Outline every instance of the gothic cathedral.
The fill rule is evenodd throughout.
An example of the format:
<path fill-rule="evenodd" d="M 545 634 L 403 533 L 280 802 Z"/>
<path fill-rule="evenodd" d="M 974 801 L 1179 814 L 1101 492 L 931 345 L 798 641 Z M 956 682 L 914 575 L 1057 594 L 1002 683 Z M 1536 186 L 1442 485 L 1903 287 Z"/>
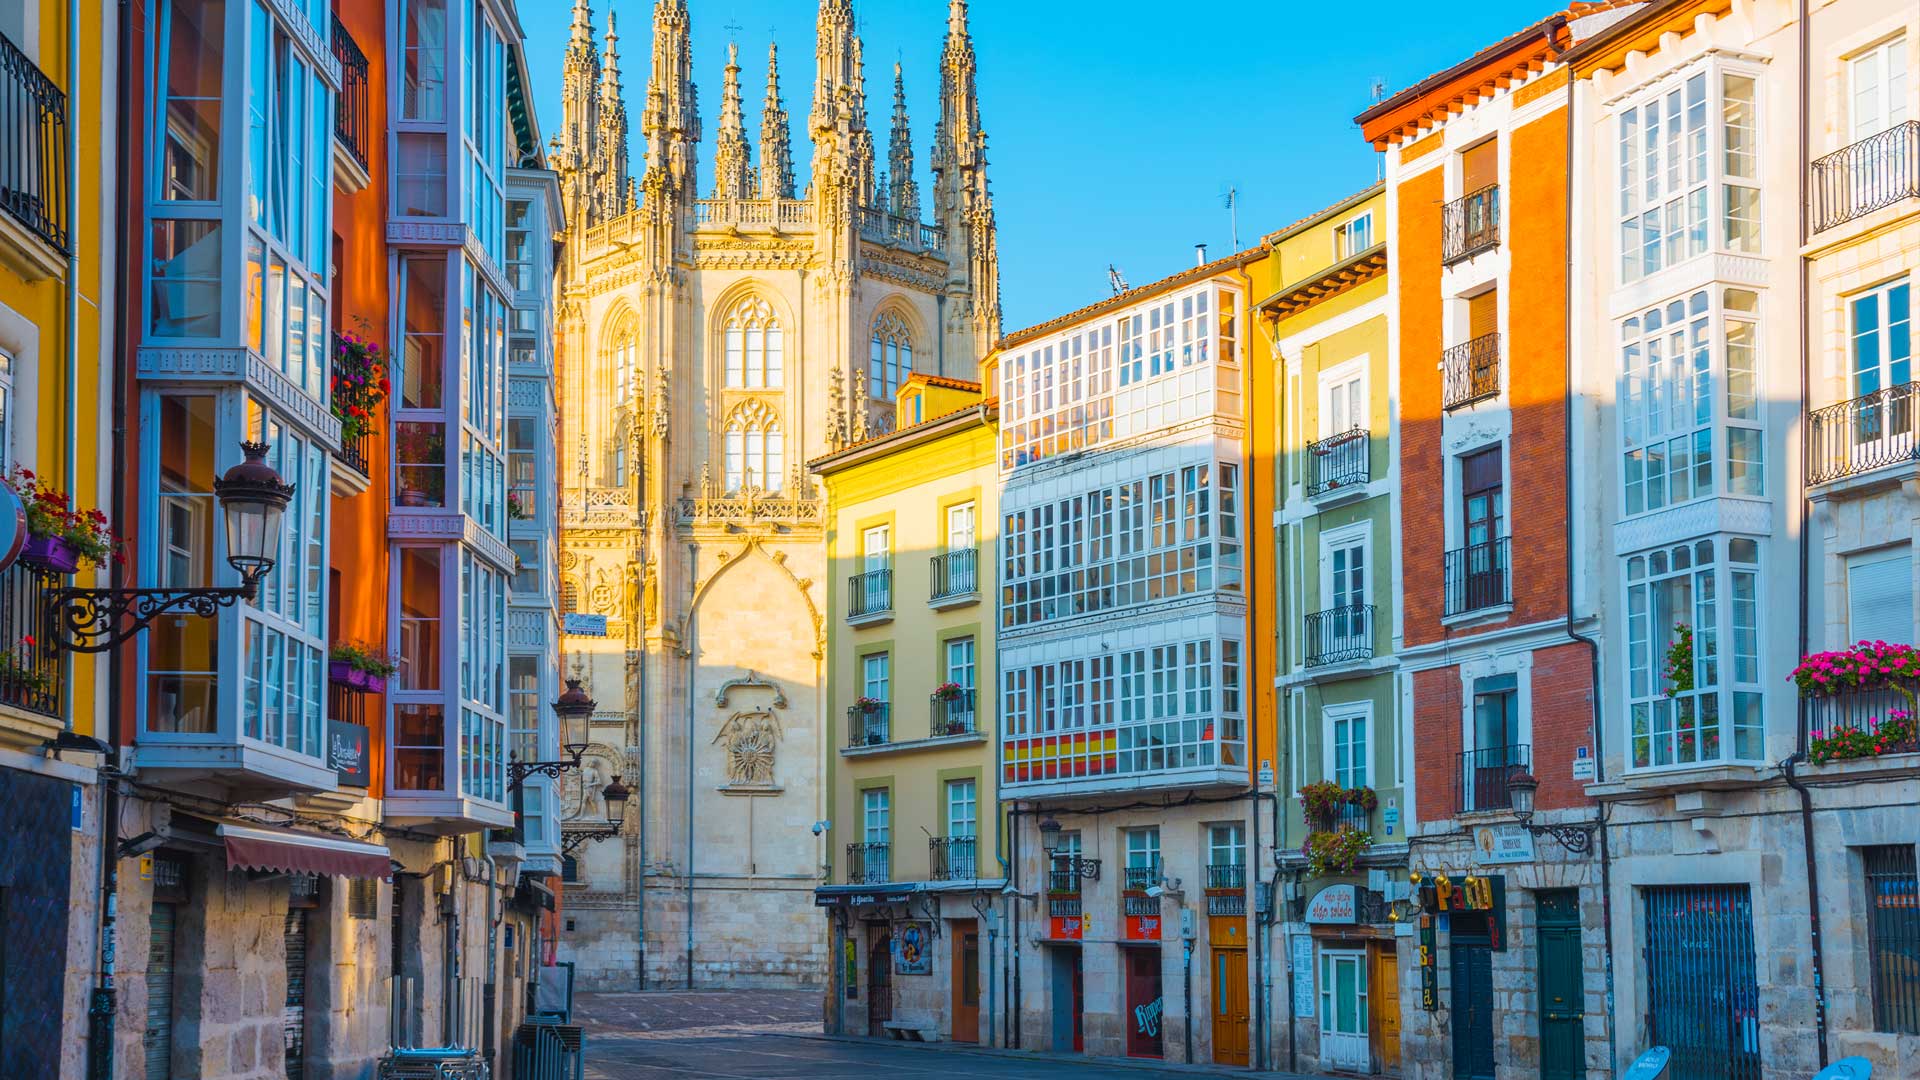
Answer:
<path fill-rule="evenodd" d="M 868 124 L 862 45 L 849 0 L 820 0 L 807 177 L 797 175 L 776 51 L 769 50 L 756 165 L 743 111 L 737 46 L 727 52 L 711 181 L 699 178 L 701 131 L 687 0 L 656 0 L 642 127 L 646 157 L 637 184 L 630 174 L 616 32 L 609 12 L 604 54 L 596 45 L 588 0 L 575 0 L 564 78 L 564 126 L 551 156 L 567 201 L 566 252 L 559 279 L 559 398 L 563 516 L 559 568 L 568 670 L 596 701 L 585 766 L 572 776 L 569 828 L 591 828 L 601 787 L 617 775 L 636 792 L 624 841 L 581 845 L 569 867 L 562 952 L 586 989 L 818 985 L 826 978 L 827 938 L 811 898 L 830 856 L 813 826 L 824 816 L 828 756 L 824 655 L 828 592 L 824 506 L 806 461 L 892 427 L 898 386 L 913 370 L 970 380 L 1000 331 L 996 238 L 965 0 L 951 0 L 941 65 L 929 208 L 923 206 L 899 65 L 884 172 Z"/>

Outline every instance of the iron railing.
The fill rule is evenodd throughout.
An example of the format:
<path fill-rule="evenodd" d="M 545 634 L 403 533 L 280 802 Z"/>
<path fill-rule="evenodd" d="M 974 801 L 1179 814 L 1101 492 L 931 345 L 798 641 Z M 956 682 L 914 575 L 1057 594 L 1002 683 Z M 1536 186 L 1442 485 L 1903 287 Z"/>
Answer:
<path fill-rule="evenodd" d="M 930 558 L 930 603 L 976 593 L 979 591 L 978 574 L 978 554 L 976 549 L 968 548 L 944 553 Z"/>
<path fill-rule="evenodd" d="M 1244 915 L 1246 911 L 1246 866 L 1241 863 L 1210 864 L 1205 867 L 1207 894 L 1205 898 L 1206 913 L 1210 916 L 1225 915 Z"/>
<path fill-rule="evenodd" d="M 1348 828 L 1363 832 L 1370 832 L 1370 812 L 1362 803 L 1342 802 L 1310 815 L 1309 825 L 1314 831 L 1338 832 Z"/>
<path fill-rule="evenodd" d="M 1083 905 L 1080 893 L 1060 895 L 1050 894 L 1048 898 L 1048 914 L 1053 917 L 1077 917 L 1083 915 Z"/>
<path fill-rule="evenodd" d="M 1496 247 L 1499 241 L 1500 205 L 1498 184 L 1494 184 L 1476 190 L 1446 204 L 1443 208 L 1443 264 L 1451 264 Z"/>
<path fill-rule="evenodd" d="M 1525 744 L 1512 744 L 1467 751 L 1458 755 L 1456 773 L 1457 806 L 1460 813 L 1509 809 L 1511 805 L 1511 778 L 1529 770 L 1530 764 L 1530 747 Z"/>
<path fill-rule="evenodd" d="M 1369 659 L 1374 656 L 1374 605 L 1357 604 L 1341 606 L 1305 615 L 1305 666 L 1312 667 Z"/>
<path fill-rule="evenodd" d="M 886 745 L 890 740 L 890 704 L 880 704 L 872 706 L 853 706 L 848 709 L 847 720 L 849 735 L 849 748 Z"/>
<path fill-rule="evenodd" d="M 1246 867 L 1244 863 L 1229 863 L 1227 864 L 1207 864 L 1206 869 L 1206 889 L 1244 890 L 1246 882 Z"/>
<path fill-rule="evenodd" d="M 342 436 L 339 460 L 364 476 L 370 476 L 368 462 L 372 439 L 371 424 L 362 425 L 362 430 L 353 437 Z M 343 357 L 356 354 L 348 354 L 343 337 L 337 333 L 332 336 L 332 355 L 335 359 L 336 371 L 346 362 Z M 357 368 L 360 361 L 354 360 L 352 364 Z"/>
<path fill-rule="evenodd" d="M 1510 603 L 1510 537 L 1503 538 L 1446 552 L 1444 558 L 1444 616 L 1453 616 Z"/>
<path fill-rule="evenodd" d="M 1920 383 L 1908 382 L 1808 412 L 1807 482 L 1812 485 L 1870 472 L 1884 467 L 1920 459 L 1920 439 L 1916 439 L 1916 393 L 1920 393 Z"/>
<path fill-rule="evenodd" d="M 1915 978 L 1916 957 L 1920 957 L 1920 875 L 1917 871 L 1915 848 L 1911 843 L 1870 847 L 1862 849 L 1867 896 L 1868 938 L 1876 1031 L 1920 1036 L 1920 979 Z"/>
<path fill-rule="evenodd" d="M 334 130 L 336 139 L 364 170 L 368 164 L 367 154 L 369 131 L 369 61 L 362 49 L 336 17 L 332 22 L 331 33 L 332 50 L 342 67 L 342 84 L 336 103 Z"/>
<path fill-rule="evenodd" d="M 1129 866 L 1123 869 L 1123 890 L 1130 892 L 1143 892 L 1161 881 L 1160 865 L 1157 860 L 1145 866 Z"/>
<path fill-rule="evenodd" d="M 1143 893 L 1122 895 L 1123 914 L 1129 916 L 1152 916 L 1160 913 L 1160 899 L 1156 897 L 1149 897 Z"/>
<path fill-rule="evenodd" d="M 1896 712 L 1910 713 L 1914 711 L 1913 699 L 1907 695 L 1920 693 L 1920 680 L 1903 683 L 1905 691 L 1889 688 L 1849 691 L 1828 695 L 1800 699 L 1800 719 L 1803 744 L 1810 746 L 1815 739 L 1825 740 L 1855 732 L 1878 736 L 1883 722 Z M 1886 753 L 1920 751 L 1920 740 L 1904 734 L 1913 728 L 1902 725 L 1890 730 L 1890 734 L 1898 732 Z"/>
<path fill-rule="evenodd" d="M 1366 484 L 1370 479 L 1370 441 L 1368 428 L 1354 427 L 1344 432 L 1307 444 L 1309 468 L 1307 495 L 1313 497 L 1338 489 Z"/>
<path fill-rule="evenodd" d="M 1073 855 L 1052 855 L 1049 861 L 1049 887 L 1051 892 L 1080 892 L 1081 880 L 1099 880 L 1101 860 Z"/>
<path fill-rule="evenodd" d="M 69 253 L 66 180 L 67 166 L 67 97 L 11 40 L 0 34 L 0 208 L 63 256 Z"/>
<path fill-rule="evenodd" d="M 881 569 L 853 576 L 849 580 L 849 596 L 848 619 L 857 619 L 890 611 L 892 606 L 892 591 L 891 570 Z"/>
<path fill-rule="evenodd" d="M 1814 231 L 1820 232 L 1906 199 L 1920 197 L 1920 120 L 1909 120 L 1821 158 L 1812 163 Z"/>
<path fill-rule="evenodd" d="M 977 734 L 975 705 L 977 692 L 971 688 L 964 688 L 956 697 L 946 698 L 935 695 L 930 698 L 930 715 L 929 736 L 935 738 Z"/>
<path fill-rule="evenodd" d="M 548 1023 L 529 1022 L 521 1025 L 514 1034 L 512 1054 L 513 1066 L 512 1076 L 517 1080 L 582 1080 L 585 1065 L 583 1028 L 576 1026 Z"/>
<path fill-rule="evenodd" d="M 881 884 L 890 881 L 890 844 L 886 842 L 869 842 L 847 844 L 847 884 Z"/>
<path fill-rule="evenodd" d="M 974 880 L 977 876 L 976 849 L 977 839 L 972 836 L 929 837 L 929 856 L 930 880 L 939 881 Z"/>
<path fill-rule="evenodd" d="M 1495 396 L 1499 393 L 1500 337 L 1499 333 L 1489 333 L 1449 348 L 1442 355 L 1443 381 L 1443 409 L 1452 410 Z"/>
<path fill-rule="evenodd" d="M 63 717 L 64 678 L 61 653 L 52 646 L 45 620 L 48 593 L 67 584 L 63 576 L 25 563 L 18 562 L 0 573 L 0 703 L 57 720 Z"/>

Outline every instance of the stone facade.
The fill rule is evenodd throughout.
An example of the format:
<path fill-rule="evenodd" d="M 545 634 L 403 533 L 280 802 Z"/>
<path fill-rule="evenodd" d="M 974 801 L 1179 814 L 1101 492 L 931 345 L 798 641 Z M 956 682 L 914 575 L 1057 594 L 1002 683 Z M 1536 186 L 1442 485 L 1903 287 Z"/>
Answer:
<path fill-rule="evenodd" d="M 628 124 L 611 13 L 604 52 L 595 41 L 588 3 L 577 0 L 566 62 L 565 117 L 554 158 L 567 208 L 569 245 L 558 297 L 563 470 L 561 598 L 570 621 L 565 667 L 600 705 L 591 723 L 598 768 L 636 781 L 635 823 L 619 840 L 577 850 L 560 957 L 578 962 L 583 988 L 821 985 L 825 975 L 827 935 L 810 902 L 828 860 L 811 826 L 825 817 L 825 627 L 828 585 L 822 499 L 801 463 L 893 425 L 893 383 L 907 370 L 969 378 L 998 332 L 997 258 L 964 1 L 951 4 L 941 73 L 939 133 L 931 156 L 933 225 L 920 223 L 905 105 L 893 111 L 892 188 L 877 174 L 859 40 L 847 0 L 820 4 L 810 183 L 797 184 L 776 54 L 769 55 L 758 172 L 750 167 L 736 52 L 726 65 L 717 174 L 711 191 L 701 189 L 688 5 L 680 0 L 655 5 L 641 177 L 627 173 Z M 577 797 L 564 830 L 593 820 Z M 741 746 L 742 718 L 752 716 L 753 747 Z"/>

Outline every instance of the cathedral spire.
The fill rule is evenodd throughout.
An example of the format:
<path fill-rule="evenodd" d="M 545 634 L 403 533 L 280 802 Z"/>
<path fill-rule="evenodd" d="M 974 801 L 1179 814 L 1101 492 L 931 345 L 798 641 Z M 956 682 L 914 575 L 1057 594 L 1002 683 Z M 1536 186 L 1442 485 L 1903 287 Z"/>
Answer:
<path fill-rule="evenodd" d="M 624 198 L 628 168 L 628 121 L 623 101 L 623 90 L 619 68 L 618 37 L 614 12 L 608 8 L 606 43 L 600 83 L 598 89 L 597 155 L 604 169 L 598 177 L 596 200 L 601 217 L 615 217 L 629 209 Z"/>
<path fill-rule="evenodd" d="M 920 216 L 919 193 L 914 176 L 914 160 L 908 113 L 906 105 L 902 64 L 894 64 L 894 96 L 888 162 L 891 185 L 889 191 L 888 210 L 897 218 L 917 222 Z"/>
<path fill-rule="evenodd" d="M 760 198 L 791 199 L 794 193 L 794 171 L 791 146 L 789 117 L 780 92 L 777 44 L 769 44 L 766 97 L 763 106 L 760 157 Z"/>
<path fill-rule="evenodd" d="M 850 172 L 860 204 L 875 205 L 875 150 L 873 138 L 868 123 L 862 38 L 856 35 L 852 40 L 853 79 L 850 97 Z"/>
<path fill-rule="evenodd" d="M 816 144 L 850 131 L 851 99 L 855 63 L 854 22 L 850 0 L 821 0 L 816 25 L 816 83 L 810 119 L 810 127 Z"/>
<path fill-rule="evenodd" d="M 723 84 L 723 96 L 715 158 L 715 183 L 712 197 L 719 199 L 745 199 L 753 196 L 753 182 L 749 146 L 744 129 L 739 76 L 738 43 L 730 43 Z"/>
<path fill-rule="evenodd" d="M 599 120 L 599 88 L 601 60 L 593 38 L 592 14 L 588 0 L 574 0 L 571 32 L 563 64 L 563 120 L 560 151 L 556 158 L 556 166 L 566 171 L 583 172 L 596 166 L 598 157 L 597 132 Z"/>
<path fill-rule="evenodd" d="M 695 189 L 696 149 L 701 136 L 696 92 L 692 78 L 690 18 L 685 0 L 657 0 L 654 13 L 651 67 L 642 129 L 647 141 L 647 165 L 650 192 L 654 183 L 670 181 L 690 196 Z"/>
<path fill-rule="evenodd" d="M 964 315 L 978 355 L 984 355 L 1001 332 L 996 224 L 987 172 L 986 137 L 981 127 L 978 99 L 976 57 L 970 33 L 966 0 L 949 0 L 949 23 L 941 61 L 940 111 L 931 164 L 935 177 L 935 216 L 944 234 L 951 260 L 949 288 L 965 295 L 959 310 Z"/>

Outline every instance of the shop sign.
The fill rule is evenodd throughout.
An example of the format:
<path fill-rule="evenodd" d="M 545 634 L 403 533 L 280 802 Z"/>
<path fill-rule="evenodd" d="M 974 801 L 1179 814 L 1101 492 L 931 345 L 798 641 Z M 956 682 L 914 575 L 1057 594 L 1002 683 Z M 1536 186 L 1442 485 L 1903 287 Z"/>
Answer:
<path fill-rule="evenodd" d="M 907 890 L 867 892 L 863 893 L 835 893 L 815 892 L 815 907 L 852 906 L 901 903 L 909 902 L 913 893 Z"/>
<path fill-rule="evenodd" d="M 327 766 L 336 772 L 339 784 L 364 788 L 370 785 L 369 732 L 367 726 L 331 719 L 328 723 Z"/>
<path fill-rule="evenodd" d="M 1162 917 L 1157 915 L 1131 915 L 1126 917 L 1125 937 L 1130 940 L 1144 940 L 1157 941 L 1161 939 L 1161 931 Z"/>
<path fill-rule="evenodd" d="M 1316 1002 L 1313 942 L 1309 935 L 1299 934 L 1291 937 L 1292 953 L 1291 965 L 1294 975 L 1294 994 L 1293 1009 L 1295 1017 L 1312 1017 L 1316 1015 Z"/>
<path fill-rule="evenodd" d="M 608 637 L 608 618 L 604 615 L 595 615 L 570 613 L 563 616 L 563 633 L 570 636 Z"/>
<path fill-rule="evenodd" d="M 1357 920 L 1357 891 L 1355 886 L 1350 884 L 1327 886 L 1314 896 L 1307 909 L 1306 922 L 1310 924 L 1326 925 L 1331 924 L 1355 924 Z"/>
<path fill-rule="evenodd" d="M 1475 849 L 1474 860 L 1477 865 L 1501 865 L 1533 862 L 1535 853 L 1532 833 L 1524 826 L 1516 824 L 1477 826 L 1474 831 Z"/>
<path fill-rule="evenodd" d="M 899 924 L 896 932 L 895 947 L 896 973 L 907 975 L 930 975 L 932 934 L 931 923 L 923 921 L 907 921 Z"/>
<path fill-rule="evenodd" d="M 1432 1012 L 1437 1009 L 1437 935 L 1434 915 L 1421 915 L 1419 930 L 1419 967 L 1421 991 L 1421 1006 L 1424 1011 Z"/>
<path fill-rule="evenodd" d="M 1084 935 L 1085 916 L 1051 916 L 1050 938 L 1056 940 L 1081 940 Z"/>

